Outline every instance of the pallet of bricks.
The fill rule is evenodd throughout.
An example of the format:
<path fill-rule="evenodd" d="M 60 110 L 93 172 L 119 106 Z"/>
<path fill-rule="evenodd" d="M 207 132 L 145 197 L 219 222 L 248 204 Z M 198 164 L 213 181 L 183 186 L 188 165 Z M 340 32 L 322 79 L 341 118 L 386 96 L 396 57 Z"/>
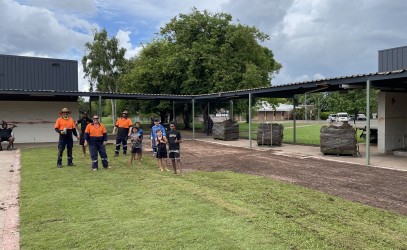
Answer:
<path fill-rule="evenodd" d="M 272 145 L 281 146 L 283 139 L 283 133 L 284 127 L 282 124 L 278 124 L 274 123 L 275 124 L 267 123 L 261 123 L 258 128 L 257 137 L 257 144 L 260 145 Z"/>
<path fill-rule="evenodd" d="M 333 125 L 329 126 L 322 126 L 320 132 L 320 149 L 323 154 L 348 155 L 357 156 L 357 142 L 356 137 L 355 130 L 352 126 L 347 123 L 342 124 L 344 125 L 338 126 Z"/>
<path fill-rule="evenodd" d="M 228 141 L 234 140 L 238 140 L 239 138 L 239 125 L 236 121 L 226 120 L 220 123 L 214 123 L 212 132 L 213 136 L 214 139 L 218 139 Z"/>

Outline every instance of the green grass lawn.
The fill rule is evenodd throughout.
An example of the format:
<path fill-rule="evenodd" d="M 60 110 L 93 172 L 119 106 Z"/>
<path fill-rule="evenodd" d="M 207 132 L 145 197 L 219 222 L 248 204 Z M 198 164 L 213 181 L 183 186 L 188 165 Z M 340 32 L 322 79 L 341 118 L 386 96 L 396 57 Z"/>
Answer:
<path fill-rule="evenodd" d="M 20 202 L 21 228 L 20 232 L 22 249 L 407 249 L 407 217 L 398 214 L 367 206 L 294 185 L 260 177 L 229 172 L 199 172 L 189 173 L 184 176 L 174 175 L 170 172 L 159 172 L 154 161 L 147 154 L 144 159 L 143 167 L 127 165 L 127 157 L 109 158 L 113 169 L 91 172 L 90 159 L 81 156 L 79 147 L 74 147 L 74 152 L 76 167 L 56 168 L 56 148 L 23 149 L 22 154 L 21 185 Z M 113 145 L 108 145 L 109 156 L 113 155 Z"/>

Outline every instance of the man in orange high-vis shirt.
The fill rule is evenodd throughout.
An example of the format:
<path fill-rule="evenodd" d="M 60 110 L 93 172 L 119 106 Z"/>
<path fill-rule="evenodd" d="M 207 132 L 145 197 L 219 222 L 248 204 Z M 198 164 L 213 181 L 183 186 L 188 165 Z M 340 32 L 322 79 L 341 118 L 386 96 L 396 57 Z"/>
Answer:
<path fill-rule="evenodd" d="M 85 139 L 84 146 L 89 145 L 89 151 L 91 156 L 92 164 L 92 168 L 94 171 L 98 170 L 98 152 L 101 158 L 104 169 L 110 168 L 108 164 L 108 159 L 105 146 L 107 142 L 107 132 L 103 123 L 99 123 L 99 117 L 94 114 L 92 123 L 88 124 L 85 130 Z"/>
<path fill-rule="evenodd" d="M 122 117 L 119 118 L 116 123 L 113 129 L 113 135 L 118 127 L 118 131 L 116 137 L 116 147 L 114 156 L 118 156 L 119 155 L 120 147 L 121 143 L 123 146 L 123 155 L 126 155 L 127 149 L 127 140 L 129 136 L 131 130 L 132 124 L 131 119 L 128 118 L 128 113 L 126 110 L 122 112 Z"/>
<path fill-rule="evenodd" d="M 72 152 L 73 144 L 73 140 L 72 133 L 78 140 L 78 137 L 75 124 L 73 120 L 69 115 L 72 112 L 67 109 L 68 108 L 64 108 L 59 112 L 60 116 L 55 123 L 55 131 L 59 134 L 58 151 L 57 167 L 60 168 L 62 167 L 62 158 L 63 152 L 67 147 L 68 166 L 74 166 L 73 161 Z"/>

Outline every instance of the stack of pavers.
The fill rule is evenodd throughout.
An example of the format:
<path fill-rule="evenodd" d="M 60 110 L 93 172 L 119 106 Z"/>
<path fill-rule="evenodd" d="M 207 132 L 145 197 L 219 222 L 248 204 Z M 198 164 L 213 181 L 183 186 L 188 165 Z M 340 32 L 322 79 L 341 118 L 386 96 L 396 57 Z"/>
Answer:
<path fill-rule="evenodd" d="M 344 125 L 338 126 L 332 125 L 328 127 L 326 126 L 322 126 L 320 132 L 320 149 L 323 154 L 350 155 L 357 156 L 357 142 L 356 137 L 355 130 L 352 126 L 347 123 L 342 124 Z"/>
<path fill-rule="evenodd" d="M 213 128 L 213 138 L 215 139 L 226 140 L 224 141 L 238 140 L 239 138 L 239 125 L 236 121 L 226 120 L 221 123 L 214 123 Z"/>
<path fill-rule="evenodd" d="M 258 128 L 257 137 L 257 144 L 260 145 L 272 145 L 281 146 L 283 138 L 283 134 L 284 126 L 281 124 L 273 123 L 275 124 L 267 123 L 261 123 Z"/>

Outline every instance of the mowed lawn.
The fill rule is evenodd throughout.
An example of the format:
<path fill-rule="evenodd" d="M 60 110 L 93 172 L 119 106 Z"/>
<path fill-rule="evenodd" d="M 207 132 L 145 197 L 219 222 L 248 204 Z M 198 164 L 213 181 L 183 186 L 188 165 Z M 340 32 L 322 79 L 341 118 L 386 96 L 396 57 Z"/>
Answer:
<path fill-rule="evenodd" d="M 84 158 L 80 153 L 80 147 L 74 147 L 75 167 L 56 168 L 56 148 L 23 149 L 22 154 L 21 185 L 20 203 L 21 227 L 21 249 L 407 249 L 407 217 L 391 212 L 367 206 L 294 185 L 266 178 L 229 172 L 190 172 L 183 176 L 175 175 L 170 172 L 159 172 L 154 161 L 149 155 L 145 155 L 142 167 L 135 165 L 131 166 L 127 165 L 128 157 L 109 158 L 113 169 L 91 171 L 89 158 Z M 113 152 L 113 145 L 108 145 L 109 157 Z"/>

